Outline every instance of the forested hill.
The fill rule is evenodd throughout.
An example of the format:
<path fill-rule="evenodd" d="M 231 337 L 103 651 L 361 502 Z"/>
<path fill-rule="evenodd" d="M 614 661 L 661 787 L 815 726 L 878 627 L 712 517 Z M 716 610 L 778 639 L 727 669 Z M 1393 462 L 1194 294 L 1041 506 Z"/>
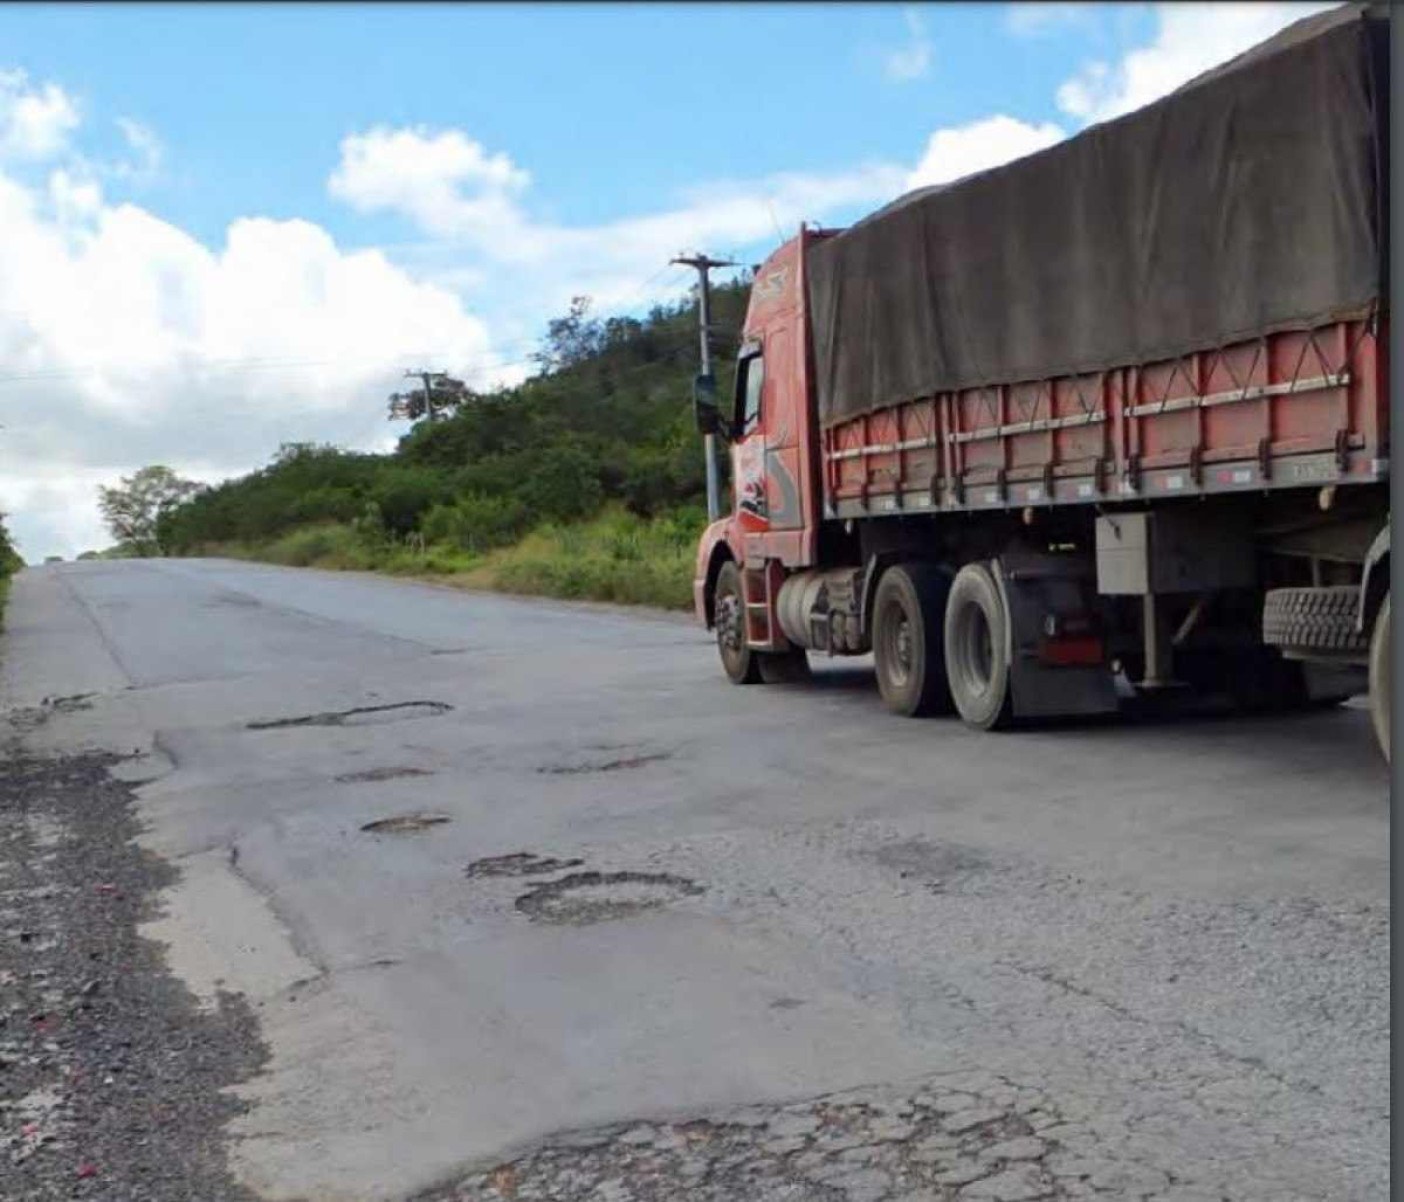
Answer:
<path fill-rule="evenodd" d="M 695 300 L 655 308 L 645 319 L 594 319 L 583 301 L 548 327 L 534 376 L 517 386 L 481 394 L 469 392 L 445 396 L 436 420 L 418 419 L 391 455 L 373 455 L 308 444 L 284 445 L 265 469 L 205 490 L 164 515 L 158 528 L 162 550 L 175 555 L 239 549 L 251 554 L 308 527 L 318 532 L 303 537 L 333 550 L 351 566 L 373 566 L 392 547 L 476 554 L 514 542 L 541 525 L 565 525 L 620 506 L 643 520 L 684 510 L 691 526 L 704 497 L 702 445 L 692 420 L 690 397 L 699 354 Z M 749 288 L 743 281 L 713 288 L 713 342 L 718 381 L 729 382 Z"/>

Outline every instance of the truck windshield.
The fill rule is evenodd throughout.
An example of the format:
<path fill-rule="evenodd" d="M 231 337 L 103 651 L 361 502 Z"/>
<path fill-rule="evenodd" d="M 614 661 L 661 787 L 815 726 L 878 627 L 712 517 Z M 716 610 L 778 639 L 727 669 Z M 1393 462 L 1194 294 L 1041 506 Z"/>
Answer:
<path fill-rule="evenodd" d="M 761 413 L 761 400 L 764 376 L 763 360 L 761 354 L 757 353 L 738 360 L 737 398 L 740 411 L 738 425 L 741 434 L 747 433 L 758 424 Z"/>

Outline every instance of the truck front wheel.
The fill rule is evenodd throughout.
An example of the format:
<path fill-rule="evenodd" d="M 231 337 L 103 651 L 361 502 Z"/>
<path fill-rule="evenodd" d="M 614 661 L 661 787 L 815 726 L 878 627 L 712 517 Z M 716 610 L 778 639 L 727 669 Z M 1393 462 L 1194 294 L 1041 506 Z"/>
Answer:
<path fill-rule="evenodd" d="M 721 567 L 715 588 L 714 621 L 719 654 L 728 677 L 736 684 L 752 684 L 761 681 L 759 658 L 748 644 L 746 633 L 744 597 L 739 569 L 734 561 L 728 561 Z"/>
<path fill-rule="evenodd" d="M 1009 618 L 1000 589 L 989 566 L 983 563 L 970 563 L 961 568 L 951 587 L 944 620 L 947 676 L 954 705 L 966 723 L 987 730 L 1007 724 L 1012 712 L 1009 683 Z"/>
<path fill-rule="evenodd" d="M 950 587 L 950 574 L 935 564 L 915 562 L 890 567 L 879 581 L 874 599 L 873 642 L 877 680 L 885 704 L 894 712 L 907 716 L 950 711 L 950 696 L 946 683 L 943 623 L 946 596 Z"/>
<path fill-rule="evenodd" d="M 809 678 L 807 654 L 802 647 L 793 647 L 783 652 L 762 652 L 749 646 L 746 630 L 744 598 L 740 570 L 734 561 L 729 561 L 720 568 L 714 594 L 714 623 L 720 657 L 728 677 L 736 684 L 774 684 L 803 682 Z"/>
<path fill-rule="evenodd" d="M 1369 663 L 1369 706 L 1376 737 L 1387 762 L 1391 755 L 1391 695 L 1392 689 L 1390 655 L 1391 629 L 1389 596 L 1387 592 L 1376 616 L 1370 644 Z"/>

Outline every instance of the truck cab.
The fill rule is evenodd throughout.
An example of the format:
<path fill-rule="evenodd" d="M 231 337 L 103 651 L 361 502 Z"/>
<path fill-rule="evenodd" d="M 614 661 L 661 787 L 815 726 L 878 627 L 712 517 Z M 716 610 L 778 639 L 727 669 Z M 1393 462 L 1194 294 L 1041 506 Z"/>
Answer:
<path fill-rule="evenodd" d="M 699 411 L 699 424 L 720 434 L 729 446 L 733 499 L 732 512 L 712 523 L 701 538 L 694 582 L 696 616 L 710 629 L 716 624 L 715 592 L 723 566 L 734 563 L 736 573 L 750 575 L 752 616 L 747 631 L 758 650 L 783 653 L 790 650 L 782 632 L 766 620 L 761 605 L 772 575 L 809 567 L 817 561 L 821 503 L 817 429 L 811 384 L 812 354 L 808 336 L 804 273 L 805 253 L 810 245 L 837 232 L 805 228 L 771 254 L 755 275 L 742 335 L 734 384 L 727 399 L 710 414 Z"/>

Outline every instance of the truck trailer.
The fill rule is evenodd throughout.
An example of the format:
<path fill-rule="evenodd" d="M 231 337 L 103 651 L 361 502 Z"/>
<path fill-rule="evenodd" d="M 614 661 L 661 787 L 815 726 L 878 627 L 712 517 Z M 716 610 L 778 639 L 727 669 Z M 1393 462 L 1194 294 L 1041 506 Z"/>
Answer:
<path fill-rule="evenodd" d="M 723 669 L 736 684 L 802 679 L 812 655 L 873 655 L 880 696 L 899 715 L 954 712 L 976 728 L 1114 711 L 1126 695 L 1218 694 L 1250 709 L 1302 706 L 1350 694 L 1349 672 L 1368 685 L 1376 736 L 1389 756 L 1388 7 L 1356 3 L 1306 19 L 1148 106 L 1005 166 L 909 194 L 844 230 L 804 227 L 755 270 L 730 405 L 700 376 L 694 398 L 699 428 L 730 444 L 732 512 L 707 527 L 698 547 L 693 595 L 698 619 L 715 632 Z"/>

